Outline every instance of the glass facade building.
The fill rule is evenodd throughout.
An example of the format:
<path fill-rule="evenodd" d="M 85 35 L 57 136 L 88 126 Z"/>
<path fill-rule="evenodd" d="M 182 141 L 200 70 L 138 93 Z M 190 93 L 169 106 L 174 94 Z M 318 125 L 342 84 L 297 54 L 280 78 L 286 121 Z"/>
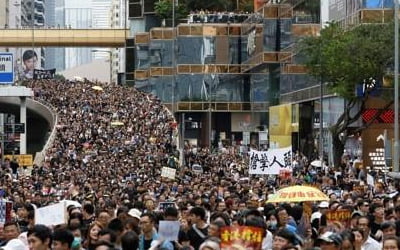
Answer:
<path fill-rule="evenodd" d="M 393 17 L 392 6 L 394 1 L 384 0 L 380 1 L 356 0 L 322 1 L 325 5 L 311 7 L 302 0 L 282 0 L 279 4 L 267 3 L 256 12 L 240 18 L 240 22 L 222 22 L 217 18 L 207 18 L 207 21 L 190 17 L 188 23 L 180 24 L 176 27 L 152 28 L 146 32 L 136 32 L 135 37 L 135 69 L 134 74 L 135 86 L 147 92 L 157 95 L 176 115 L 181 124 L 186 124 L 189 116 L 191 123 L 200 124 L 201 132 L 196 136 L 198 145 L 203 146 L 214 144 L 223 137 L 230 142 L 255 143 L 253 136 L 258 137 L 259 132 L 271 127 L 271 117 L 283 115 L 270 113 L 284 109 L 270 109 L 280 105 L 291 105 L 291 110 L 288 114 L 287 122 L 292 124 L 290 131 L 272 136 L 290 136 L 294 150 L 301 148 L 310 153 L 315 152 L 314 138 L 318 138 L 320 107 L 327 108 L 331 106 L 336 109 L 328 113 L 324 111 L 323 120 L 324 134 L 343 106 L 342 100 L 330 93 L 321 81 L 308 75 L 300 54 L 296 54 L 295 45 L 298 40 L 306 36 L 318 36 L 322 24 L 327 20 L 335 20 L 346 25 L 354 25 L 389 20 Z M 322 106 L 320 102 L 321 95 L 324 100 Z M 282 147 L 282 143 L 273 142 Z M 312 145 L 308 149 L 303 145 Z"/>
<path fill-rule="evenodd" d="M 146 32 L 135 33 L 135 87 L 158 96 L 176 115 L 182 126 L 190 130 L 191 126 L 187 124 L 187 118 L 200 129 L 198 134 L 186 130 L 191 138 L 200 146 L 217 145 L 222 139 L 232 143 L 258 143 L 258 133 L 268 128 L 269 118 L 269 107 L 280 103 L 290 102 L 295 96 L 299 99 L 305 95 L 297 92 L 306 89 L 311 89 L 319 84 L 308 76 L 304 67 L 292 52 L 294 41 L 304 35 L 316 35 L 320 29 L 319 21 L 304 10 L 296 11 L 291 4 L 267 4 L 256 13 L 240 17 L 240 22 L 223 22 L 218 18 L 208 18 L 204 21 L 190 17 L 188 23 L 180 24 L 175 28 L 167 27 L 163 28 L 155 27 Z"/>

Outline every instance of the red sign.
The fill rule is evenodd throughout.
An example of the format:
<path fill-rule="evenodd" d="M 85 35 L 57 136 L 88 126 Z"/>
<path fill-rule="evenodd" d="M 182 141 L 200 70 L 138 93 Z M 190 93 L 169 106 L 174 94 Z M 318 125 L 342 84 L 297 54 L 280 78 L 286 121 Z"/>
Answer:
<path fill-rule="evenodd" d="M 221 250 L 241 249 L 243 248 L 249 250 L 257 250 L 261 249 L 263 237 L 263 229 L 258 227 L 238 226 L 228 226 L 221 228 Z"/>

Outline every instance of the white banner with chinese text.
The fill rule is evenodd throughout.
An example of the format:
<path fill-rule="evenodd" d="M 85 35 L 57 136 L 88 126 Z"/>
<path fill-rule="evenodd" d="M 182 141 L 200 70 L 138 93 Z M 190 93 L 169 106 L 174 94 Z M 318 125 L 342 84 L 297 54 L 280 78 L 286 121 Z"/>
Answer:
<path fill-rule="evenodd" d="M 251 150 L 250 153 L 249 170 L 249 174 L 269 174 L 278 175 L 281 170 L 292 170 L 292 147 L 274 149 L 270 149 L 266 151 L 261 151 Z"/>

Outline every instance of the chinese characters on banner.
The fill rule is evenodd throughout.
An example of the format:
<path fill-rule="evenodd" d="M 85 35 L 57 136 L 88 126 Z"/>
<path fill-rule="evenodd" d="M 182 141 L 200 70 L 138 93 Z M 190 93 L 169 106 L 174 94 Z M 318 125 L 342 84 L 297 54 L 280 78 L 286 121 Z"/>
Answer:
<path fill-rule="evenodd" d="M 292 149 L 290 146 L 285 148 L 274 149 L 270 149 L 267 151 L 258 151 L 252 150 L 250 151 L 249 174 L 271 174 L 276 175 L 280 174 L 281 170 L 292 170 Z"/>
<path fill-rule="evenodd" d="M 33 72 L 33 79 L 54 79 L 55 74 L 56 70 L 55 68 L 53 69 L 49 69 L 45 70 L 39 69 L 34 69 Z"/>
<path fill-rule="evenodd" d="M 326 214 L 327 221 L 330 223 L 334 223 L 337 222 L 341 223 L 344 227 L 348 227 L 350 226 L 351 216 L 351 211 L 347 209 L 340 209 L 338 210 L 332 211 L 328 211 Z"/>
<path fill-rule="evenodd" d="M 240 249 L 261 249 L 263 237 L 263 229 L 255 227 L 241 226 L 229 226 L 221 228 L 221 250 Z"/>

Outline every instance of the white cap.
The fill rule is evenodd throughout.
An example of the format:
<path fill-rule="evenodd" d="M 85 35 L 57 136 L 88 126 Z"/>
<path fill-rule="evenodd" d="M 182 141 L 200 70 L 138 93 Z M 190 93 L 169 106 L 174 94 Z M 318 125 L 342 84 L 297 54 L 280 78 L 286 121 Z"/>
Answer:
<path fill-rule="evenodd" d="M 315 212 L 311 215 L 311 217 L 310 221 L 313 222 L 313 220 L 318 219 L 320 219 L 322 215 L 321 212 L 317 212 L 319 211 Z"/>
<path fill-rule="evenodd" d="M 329 208 L 329 202 L 325 201 L 322 201 L 318 206 L 318 208 Z"/>
<path fill-rule="evenodd" d="M 130 209 L 128 213 L 128 215 L 139 220 L 140 220 L 140 217 L 142 213 L 137 209 L 135 208 L 131 209 Z"/>

